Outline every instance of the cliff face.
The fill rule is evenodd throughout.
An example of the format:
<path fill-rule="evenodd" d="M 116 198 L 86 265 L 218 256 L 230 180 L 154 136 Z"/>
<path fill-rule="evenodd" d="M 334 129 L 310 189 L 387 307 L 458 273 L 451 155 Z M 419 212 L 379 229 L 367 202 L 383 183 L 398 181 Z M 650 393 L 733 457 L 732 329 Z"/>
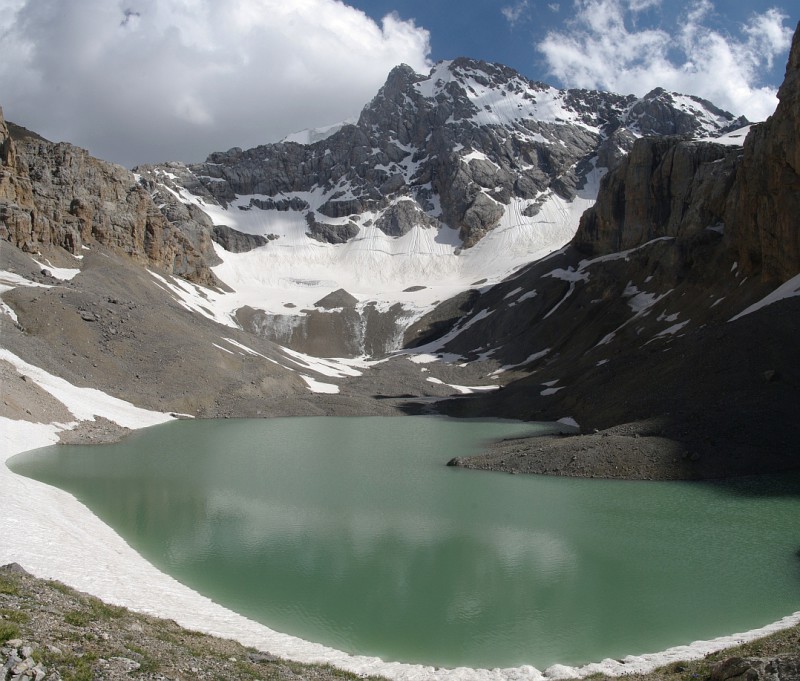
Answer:
<path fill-rule="evenodd" d="M 505 370 L 519 371 L 521 376 L 494 394 L 456 401 L 444 408 L 455 414 L 554 420 L 570 415 L 590 434 L 550 448 L 534 441 L 528 451 L 544 451 L 542 472 L 562 471 L 558 457 L 569 450 L 566 467 L 586 464 L 592 474 L 614 477 L 649 476 L 650 459 L 643 439 L 658 438 L 663 464 L 658 476 L 699 478 L 798 468 L 800 429 L 796 417 L 800 392 L 800 346 L 797 342 L 800 304 L 800 33 L 796 33 L 778 109 L 767 122 L 752 127 L 742 148 L 678 138 L 638 138 L 630 154 L 603 178 L 595 207 L 585 212 L 571 247 L 549 256 L 476 298 L 456 323 L 440 350 L 474 359 L 489 353 Z"/>
<path fill-rule="evenodd" d="M 745 143 L 743 160 L 737 171 L 734 186 L 727 204 L 725 218 L 733 248 L 737 251 L 740 265 L 747 273 L 760 275 L 762 279 L 784 281 L 795 275 L 800 269 L 800 22 L 795 33 L 784 81 L 778 93 L 779 104 L 774 115 L 751 132 Z"/>
<path fill-rule="evenodd" d="M 65 143 L 54 144 L 33 135 L 14 140 L 0 110 L 0 237 L 26 252 L 34 253 L 47 246 L 61 247 L 74 255 L 80 255 L 82 247 L 97 243 L 129 256 L 136 260 L 201 283 L 216 284 L 217 280 L 208 267 L 214 257 L 208 225 L 196 225 L 189 219 L 170 219 L 160 212 L 149 194 L 138 182 L 134 174 L 120 166 L 95 159 L 84 150 Z"/>
<path fill-rule="evenodd" d="M 636 141 L 631 152 L 603 181 L 596 205 L 584 214 L 573 243 L 583 254 L 600 255 L 636 247 L 659 237 L 688 237 L 707 227 L 721 226 L 737 160 L 741 155 L 741 149 L 717 144 L 685 141 L 674 138 L 643 138 Z"/>
<path fill-rule="evenodd" d="M 749 276 L 760 276 L 763 281 L 786 281 L 800 271 L 800 101 L 800 32 L 796 32 L 784 82 L 779 92 L 780 103 L 775 113 L 767 122 L 753 126 L 745 141 L 743 149 L 674 138 L 643 138 L 636 141 L 631 152 L 604 178 L 596 205 L 584 214 L 573 244 L 584 254 L 599 255 L 636 247 L 658 237 L 688 238 L 706 228 L 724 229 L 726 245 L 734 251 L 741 271 Z"/>

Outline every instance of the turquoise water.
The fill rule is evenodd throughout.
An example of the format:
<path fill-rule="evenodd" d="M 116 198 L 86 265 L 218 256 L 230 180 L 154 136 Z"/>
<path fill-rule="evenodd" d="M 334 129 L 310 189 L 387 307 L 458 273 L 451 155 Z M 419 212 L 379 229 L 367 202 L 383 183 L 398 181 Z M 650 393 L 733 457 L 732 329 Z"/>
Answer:
<path fill-rule="evenodd" d="M 446 468 L 449 458 L 476 453 L 487 439 L 530 433 L 532 424 L 449 420 L 430 417 L 371 418 L 181 421 L 141 431 L 117 446 L 49 447 L 15 457 L 9 465 L 16 472 L 69 490 L 156 566 L 223 605 L 276 629 L 353 653 L 432 665 L 485 667 L 582 663 L 646 652 L 759 627 L 800 608 L 800 476 L 756 478 L 727 484 L 629 482 L 521 476 Z"/>

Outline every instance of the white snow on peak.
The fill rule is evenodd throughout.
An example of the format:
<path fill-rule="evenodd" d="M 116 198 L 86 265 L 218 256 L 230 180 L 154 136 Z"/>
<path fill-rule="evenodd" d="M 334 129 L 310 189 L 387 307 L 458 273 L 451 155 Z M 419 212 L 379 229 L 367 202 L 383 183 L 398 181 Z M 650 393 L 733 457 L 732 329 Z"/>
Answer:
<path fill-rule="evenodd" d="M 319 142 L 328 138 L 340 130 L 345 126 L 354 124 L 357 120 L 350 118 L 344 121 L 331 125 L 322 127 L 307 129 L 291 133 L 281 140 L 283 142 L 292 142 L 304 145 L 309 145 Z"/>
<path fill-rule="evenodd" d="M 743 146 L 745 140 L 750 130 L 754 126 L 748 125 L 743 127 L 726 133 L 722 135 L 709 137 L 700 138 L 699 141 L 713 142 L 730 146 Z"/>
<path fill-rule="evenodd" d="M 415 89 L 424 97 L 433 99 L 442 90 L 445 84 L 455 79 L 455 77 L 450 68 L 452 61 L 446 60 L 436 64 L 431 71 L 427 79 L 418 82 L 414 84 Z"/>

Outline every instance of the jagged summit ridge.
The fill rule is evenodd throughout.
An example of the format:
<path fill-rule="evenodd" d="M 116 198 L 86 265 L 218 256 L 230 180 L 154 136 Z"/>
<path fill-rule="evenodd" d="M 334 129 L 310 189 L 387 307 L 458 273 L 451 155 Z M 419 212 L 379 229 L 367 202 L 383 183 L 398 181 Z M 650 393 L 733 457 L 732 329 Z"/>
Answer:
<path fill-rule="evenodd" d="M 747 123 L 703 100 L 655 89 L 643 98 L 586 90 L 561 90 L 525 78 L 509 67 L 463 58 L 437 63 L 426 77 L 404 64 L 393 69 L 377 95 L 365 106 L 357 122 L 320 134 L 297 134 L 280 143 L 211 154 L 205 162 L 183 168 L 179 183 L 189 192 L 226 208 L 243 196 L 263 195 L 276 201 L 296 199 L 304 192 L 301 212 L 322 214 L 316 223 L 346 218 L 356 226 L 348 229 L 352 239 L 360 228 L 402 197 L 416 202 L 418 223 L 431 224 L 422 214 L 458 231 L 463 244 L 469 248 L 500 224 L 504 215 L 515 208 L 529 218 L 552 193 L 570 201 L 583 186 L 591 169 L 608 167 L 629 150 L 635 137 L 657 134 L 717 135 Z M 326 240 L 331 229 L 308 230 L 311 237 Z"/>

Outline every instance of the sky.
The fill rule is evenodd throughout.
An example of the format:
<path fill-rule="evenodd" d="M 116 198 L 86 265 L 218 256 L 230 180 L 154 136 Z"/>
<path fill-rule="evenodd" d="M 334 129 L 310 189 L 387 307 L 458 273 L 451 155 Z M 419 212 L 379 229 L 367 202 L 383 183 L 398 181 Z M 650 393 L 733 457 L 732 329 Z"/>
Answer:
<path fill-rule="evenodd" d="M 773 112 L 797 18 L 796 0 L 408 0 L 27 0 L 0 0 L 0 101 L 5 117 L 54 141 L 68 141 L 88 149 L 93 155 L 128 166 L 172 160 L 201 161 L 211 152 L 268 143 L 305 128 L 325 126 L 355 117 L 378 90 L 393 66 L 405 62 L 423 74 L 437 61 L 464 56 L 507 64 L 529 78 L 561 87 L 594 88 L 641 96 L 656 86 L 706 98 L 735 114 L 762 121 Z"/>

